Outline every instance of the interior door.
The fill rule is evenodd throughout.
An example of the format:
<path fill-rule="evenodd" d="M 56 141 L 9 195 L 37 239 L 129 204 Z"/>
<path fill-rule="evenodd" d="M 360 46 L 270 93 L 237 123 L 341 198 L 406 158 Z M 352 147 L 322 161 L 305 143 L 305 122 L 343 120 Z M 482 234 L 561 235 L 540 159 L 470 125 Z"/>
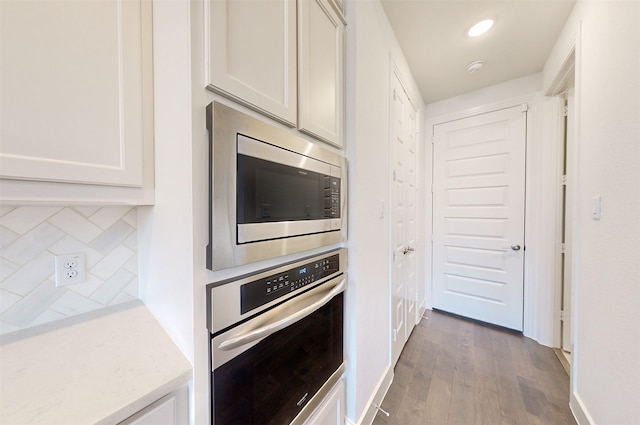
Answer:
<path fill-rule="evenodd" d="M 391 286 L 392 344 L 392 359 L 395 364 L 416 322 L 416 266 L 415 261 L 416 233 L 416 112 L 401 84 L 398 77 L 394 72 L 393 79 L 391 109 L 391 167 L 393 174 L 391 211 L 393 251 Z"/>
<path fill-rule="evenodd" d="M 526 109 L 523 105 L 440 124 L 434 125 L 433 204 L 433 307 L 441 310 L 519 331 L 523 330 L 523 295 L 525 186 Z"/>

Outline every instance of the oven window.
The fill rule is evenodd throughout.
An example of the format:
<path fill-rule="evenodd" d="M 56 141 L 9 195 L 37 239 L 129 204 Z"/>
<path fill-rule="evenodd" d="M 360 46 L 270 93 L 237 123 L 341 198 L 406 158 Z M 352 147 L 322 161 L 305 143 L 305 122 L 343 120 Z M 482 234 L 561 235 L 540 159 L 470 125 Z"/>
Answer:
<path fill-rule="evenodd" d="M 237 160 L 237 224 L 325 219 L 325 175 L 244 155 L 238 153 Z"/>
<path fill-rule="evenodd" d="M 309 316 L 266 338 L 237 357 L 217 368 L 212 374 L 213 408 L 214 425 L 248 425 L 255 424 L 276 425 L 289 424 L 343 362 L 343 294 L 339 294 L 327 304 Z"/>

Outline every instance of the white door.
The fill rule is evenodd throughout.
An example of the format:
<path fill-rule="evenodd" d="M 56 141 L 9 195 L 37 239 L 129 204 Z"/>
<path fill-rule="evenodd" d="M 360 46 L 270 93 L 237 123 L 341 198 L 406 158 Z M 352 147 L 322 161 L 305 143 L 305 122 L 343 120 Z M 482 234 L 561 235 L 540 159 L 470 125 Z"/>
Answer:
<path fill-rule="evenodd" d="M 525 182 L 526 106 L 519 106 L 441 124 L 434 125 L 433 204 L 433 307 L 445 311 L 489 323 L 521 331 L 523 327 L 524 214 L 525 210 Z"/>
<path fill-rule="evenodd" d="M 416 143 L 415 139 L 416 125 L 416 113 L 395 72 L 393 76 L 391 123 L 391 168 L 393 173 L 391 211 L 393 255 L 391 282 L 392 360 L 395 364 L 416 322 L 416 269 L 414 252 L 416 245 Z"/>

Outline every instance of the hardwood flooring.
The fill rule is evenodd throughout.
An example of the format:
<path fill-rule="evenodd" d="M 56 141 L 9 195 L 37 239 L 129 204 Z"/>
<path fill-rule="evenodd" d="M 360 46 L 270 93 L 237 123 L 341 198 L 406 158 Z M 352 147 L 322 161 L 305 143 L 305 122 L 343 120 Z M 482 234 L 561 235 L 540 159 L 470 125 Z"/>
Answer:
<path fill-rule="evenodd" d="M 577 425 L 569 408 L 569 378 L 553 350 L 519 334 L 481 324 L 436 311 L 427 311 L 423 320 L 417 325 L 407 343 L 395 368 L 394 380 L 381 406 L 390 416 L 378 411 L 373 425 Z"/>

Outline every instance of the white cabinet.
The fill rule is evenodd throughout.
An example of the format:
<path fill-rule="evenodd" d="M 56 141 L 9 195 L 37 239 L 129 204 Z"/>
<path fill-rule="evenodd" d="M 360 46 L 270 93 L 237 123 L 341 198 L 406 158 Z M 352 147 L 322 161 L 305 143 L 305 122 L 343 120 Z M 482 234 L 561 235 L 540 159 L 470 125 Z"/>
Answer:
<path fill-rule="evenodd" d="M 144 177 L 152 176 L 153 119 L 152 102 L 151 2 L 147 0 L 128 1 L 122 0 L 95 2 L 2 0 L 0 4 L 0 36 L 1 40 L 0 171 L 3 201 L 37 201 L 49 191 L 59 191 L 60 186 L 41 184 L 30 185 L 24 182 L 56 182 L 91 185 L 95 202 L 96 186 L 142 188 L 147 182 Z M 60 202 L 64 201 L 64 191 L 60 191 Z"/>
<path fill-rule="evenodd" d="M 328 0 L 300 0 L 298 10 L 298 78 L 299 100 L 298 126 L 299 130 L 342 147 L 344 128 L 344 23 Z"/>
<path fill-rule="evenodd" d="M 343 425 L 345 416 L 345 393 L 344 380 L 340 380 L 332 390 L 322 404 L 315 410 L 311 416 L 305 423 L 305 425 Z"/>
<path fill-rule="evenodd" d="M 209 7 L 207 31 L 209 35 L 208 79 L 207 88 L 301 131 L 338 146 L 343 146 L 344 117 L 344 21 L 341 12 L 341 4 L 326 0 L 218 0 L 205 3 Z"/>
<path fill-rule="evenodd" d="M 189 423 L 189 415 L 188 388 L 185 386 L 167 395 L 119 424 L 120 425 L 183 425 Z"/>
<path fill-rule="evenodd" d="M 296 76 L 296 3 L 292 0 L 218 0 L 205 3 L 210 8 L 209 19 L 210 48 L 209 55 L 209 88 L 294 127 L 296 121 L 297 107 Z"/>

